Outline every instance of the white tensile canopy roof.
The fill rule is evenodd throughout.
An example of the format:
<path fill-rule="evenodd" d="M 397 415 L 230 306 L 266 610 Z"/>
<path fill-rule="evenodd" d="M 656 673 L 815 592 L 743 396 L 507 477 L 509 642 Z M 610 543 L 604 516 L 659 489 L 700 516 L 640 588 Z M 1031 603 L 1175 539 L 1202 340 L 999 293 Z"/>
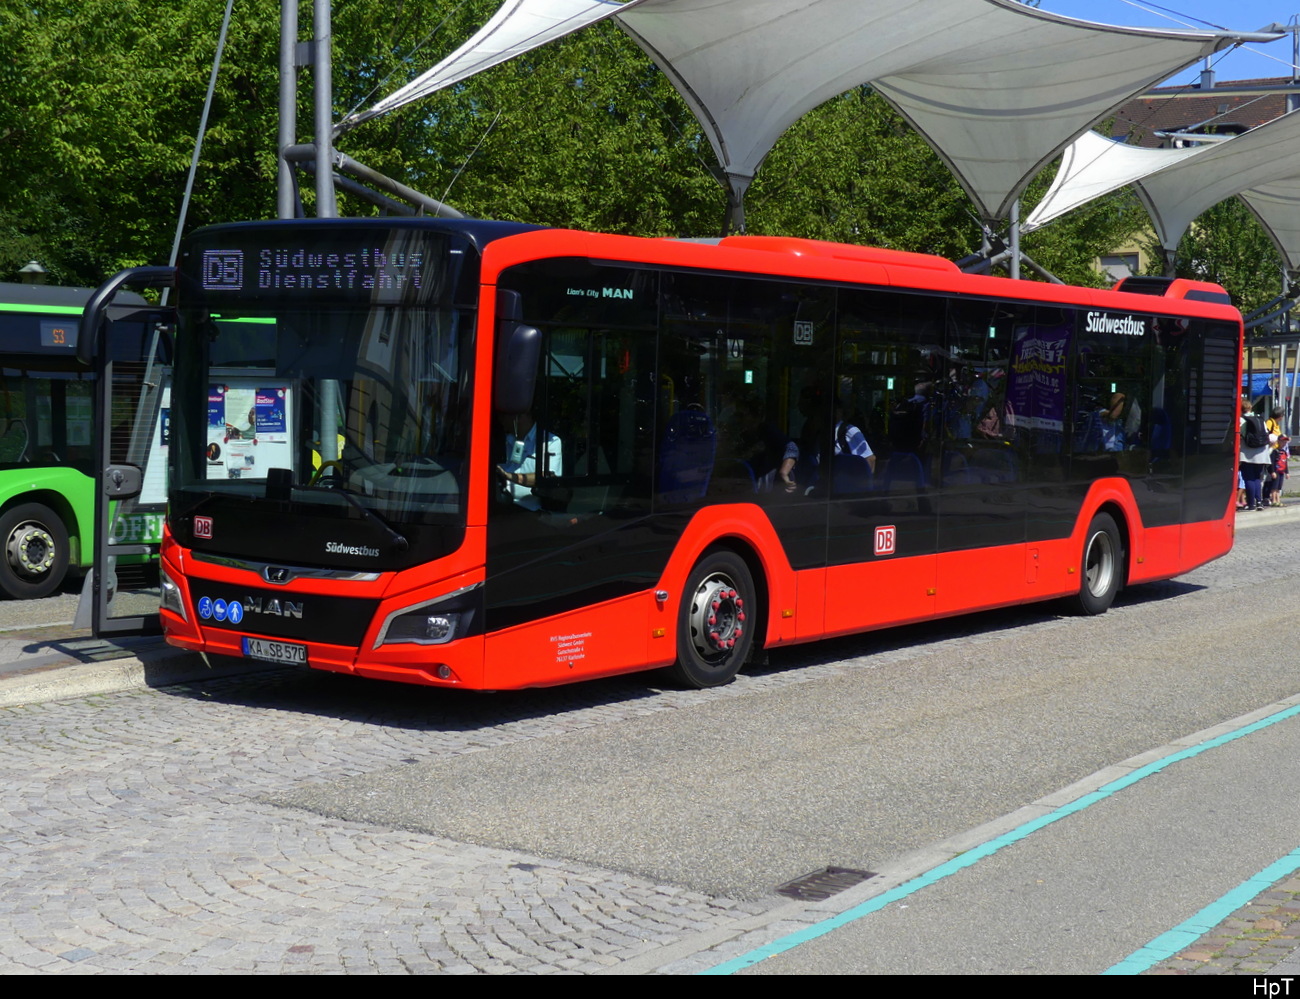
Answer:
<path fill-rule="evenodd" d="M 612 14 L 670 78 L 700 120 L 737 200 L 775 141 L 801 114 L 856 86 L 871 82 L 926 138 L 951 167 L 985 218 L 1001 218 L 1028 180 L 1080 132 L 1133 95 L 1222 48 L 1246 40 L 1271 40 L 1276 35 L 1154 30 L 1092 24 L 1041 12 L 1010 0 L 894 0 L 889 4 L 849 0 L 630 0 L 620 5 L 594 0 L 507 0 L 490 23 L 463 47 L 409 85 L 344 126 L 415 99 Z"/>
<path fill-rule="evenodd" d="M 1215 204 L 1240 194 L 1257 214 L 1293 268 L 1300 257 L 1300 209 L 1296 200 L 1300 195 L 1300 111 L 1291 112 L 1230 139 L 1210 145 L 1175 150 L 1132 148 L 1089 132 L 1070 146 L 1063 155 L 1061 169 L 1049 192 L 1025 222 L 1026 232 L 1096 197 L 1131 184 L 1148 211 L 1162 247 L 1172 252 L 1195 218 Z"/>
<path fill-rule="evenodd" d="M 785 129 L 807 111 L 852 87 L 869 82 L 905 116 L 947 162 L 985 218 L 1003 217 L 1024 185 L 1077 134 L 1136 93 L 1237 39 L 1213 33 L 1156 31 L 1089 24 L 1048 14 L 1008 0 L 897 0 L 888 4 L 865 4 L 860 0 L 643 0 L 617 17 L 669 75 L 703 122 L 726 173 L 747 180 Z"/>
<path fill-rule="evenodd" d="M 1254 212 L 1269 233 L 1285 260 L 1289 271 L 1300 269 L 1300 174 L 1283 180 L 1258 186 L 1241 193 L 1241 197 Z"/>
<path fill-rule="evenodd" d="M 349 117 L 343 124 L 355 124 L 407 104 L 611 15 L 623 5 L 616 0 L 507 0 L 484 26 L 451 55 L 365 112 Z"/>
<path fill-rule="evenodd" d="M 1051 187 L 1022 225 L 1022 232 L 1030 232 L 1082 205 L 1134 183 L 1168 166 L 1209 150 L 1209 144 L 1176 149 L 1151 148 L 1128 145 L 1121 140 L 1108 138 L 1090 130 L 1071 143 L 1062 154 L 1060 166 Z"/>
<path fill-rule="evenodd" d="M 1292 112 L 1212 147 L 1193 159 L 1172 165 L 1141 180 L 1137 186 L 1139 196 L 1147 208 L 1162 244 L 1168 250 L 1174 250 L 1182 236 L 1197 216 L 1219 202 L 1257 186 L 1271 184 L 1300 173 L 1295 154 L 1300 148 L 1300 113 Z"/>

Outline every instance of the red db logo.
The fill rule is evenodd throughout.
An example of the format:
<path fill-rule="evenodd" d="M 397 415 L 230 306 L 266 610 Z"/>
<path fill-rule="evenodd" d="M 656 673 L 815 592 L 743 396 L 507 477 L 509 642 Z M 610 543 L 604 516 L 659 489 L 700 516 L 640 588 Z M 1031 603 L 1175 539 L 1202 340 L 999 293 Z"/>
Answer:
<path fill-rule="evenodd" d="M 205 516 L 195 516 L 193 523 L 193 534 L 196 539 L 213 539 L 213 518 Z"/>
<path fill-rule="evenodd" d="M 896 547 L 896 526 L 890 525 L 875 528 L 874 552 L 877 556 L 894 554 Z"/>

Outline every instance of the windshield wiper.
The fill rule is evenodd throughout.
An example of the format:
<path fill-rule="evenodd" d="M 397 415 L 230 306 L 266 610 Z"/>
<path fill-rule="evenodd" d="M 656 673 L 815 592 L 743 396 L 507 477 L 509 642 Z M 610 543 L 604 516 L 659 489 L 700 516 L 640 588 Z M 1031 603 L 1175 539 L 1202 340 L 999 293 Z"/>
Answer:
<path fill-rule="evenodd" d="M 375 512 L 360 502 L 355 493 L 344 487 L 300 484 L 293 486 L 294 490 L 318 491 L 332 495 L 339 495 L 367 519 L 380 526 L 388 535 L 392 541 L 396 552 L 407 552 L 411 546 L 409 540 Z"/>

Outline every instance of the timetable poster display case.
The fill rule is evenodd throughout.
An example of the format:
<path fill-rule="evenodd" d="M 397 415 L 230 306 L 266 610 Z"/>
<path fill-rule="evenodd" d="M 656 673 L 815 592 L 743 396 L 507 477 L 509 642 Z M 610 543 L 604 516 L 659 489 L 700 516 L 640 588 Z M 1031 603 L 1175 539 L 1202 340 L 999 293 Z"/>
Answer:
<path fill-rule="evenodd" d="M 170 443 L 170 384 L 164 384 L 162 388 L 160 406 L 152 434 L 152 446 L 145 458 L 142 490 L 139 501 L 141 505 L 165 507 L 167 499 L 167 477 Z"/>
<path fill-rule="evenodd" d="M 293 386 L 287 382 L 276 382 L 263 374 L 254 376 L 231 376 L 214 383 L 209 387 L 206 458 L 208 479 L 265 479 L 269 468 L 282 468 L 294 471 L 293 428 L 295 419 Z"/>

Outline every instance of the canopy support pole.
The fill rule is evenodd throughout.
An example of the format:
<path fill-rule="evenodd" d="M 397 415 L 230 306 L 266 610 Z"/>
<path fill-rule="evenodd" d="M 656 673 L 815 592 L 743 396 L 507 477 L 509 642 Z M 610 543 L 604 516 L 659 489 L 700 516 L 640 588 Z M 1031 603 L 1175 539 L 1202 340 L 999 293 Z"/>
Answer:
<path fill-rule="evenodd" d="M 727 211 L 720 236 L 725 237 L 732 233 L 745 233 L 745 221 L 744 198 L 753 177 L 723 172 L 721 179 L 727 194 Z"/>
<path fill-rule="evenodd" d="M 298 65 L 296 57 L 298 33 L 298 0 L 281 0 L 281 27 L 279 61 L 279 102 L 277 192 L 277 218 L 284 219 L 295 218 L 297 203 L 297 192 L 292 168 L 285 154 L 286 150 L 296 142 L 296 97 L 298 74 Z"/>
<path fill-rule="evenodd" d="M 314 0 L 313 17 L 313 51 L 315 96 L 314 113 L 314 127 L 317 149 L 322 153 L 321 158 L 327 163 L 333 159 L 332 138 L 333 129 L 332 98 L 332 33 L 331 0 Z M 316 171 L 317 218 L 338 218 L 338 210 L 332 170 L 325 169 Z"/>
<path fill-rule="evenodd" d="M 349 174 L 392 196 L 408 202 L 421 211 L 448 218 L 464 218 L 463 214 L 447 205 L 394 180 L 342 153 L 335 151 L 332 156 L 332 166 L 342 173 Z M 322 166 L 315 147 L 309 144 L 287 146 L 282 155 L 286 162 L 301 164 L 317 173 L 324 169 L 332 173 L 330 161 L 326 160 Z M 367 196 L 366 200 L 383 208 L 383 203 Z M 353 193 L 360 193 L 350 187 Z"/>
<path fill-rule="evenodd" d="M 1294 368 L 1289 389 L 1287 403 L 1287 426 L 1292 429 L 1287 434 L 1294 437 L 1300 431 L 1296 431 L 1297 414 L 1296 409 L 1296 383 L 1300 376 L 1300 344 L 1294 354 Z"/>
<path fill-rule="evenodd" d="M 1020 259 L 1028 268 L 1048 282 L 1059 285 L 1065 282 L 1040 265 L 1029 256 L 1030 255 L 1020 252 Z"/>
<path fill-rule="evenodd" d="M 1020 279 L 1021 275 L 1020 268 L 1021 261 L 1020 232 L 1020 201 L 1017 197 L 1011 205 L 1009 222 L 1010 230 L 1010 249 L 1009 276 L 1013 279 Z"/>

